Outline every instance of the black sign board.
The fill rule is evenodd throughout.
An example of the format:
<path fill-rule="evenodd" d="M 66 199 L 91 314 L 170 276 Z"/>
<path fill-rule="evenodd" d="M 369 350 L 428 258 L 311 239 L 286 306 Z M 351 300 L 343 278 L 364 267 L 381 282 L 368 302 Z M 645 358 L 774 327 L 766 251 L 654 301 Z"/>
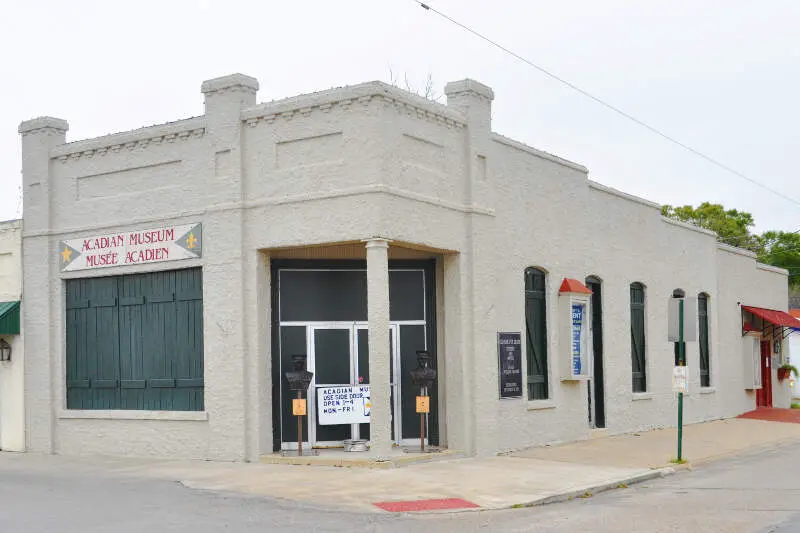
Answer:
<path fill-rule="evenodd" d="M 517 332 L 498 332 L 499 379 L 499 395 L 501 399 L 510 398 L 519 398 L 523 396 L 522 378 L 521 333 Z"/>

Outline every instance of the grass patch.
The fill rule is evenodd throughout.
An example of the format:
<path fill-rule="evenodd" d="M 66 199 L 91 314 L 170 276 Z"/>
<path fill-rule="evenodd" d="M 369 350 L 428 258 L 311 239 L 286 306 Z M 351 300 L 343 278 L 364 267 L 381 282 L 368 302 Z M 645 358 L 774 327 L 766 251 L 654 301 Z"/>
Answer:
<path fill-rule="evenodd" d="M 688 462 L 687 459 L 684 458 L 680 459 L 674 458 L 670 460 L 670 463 L 677 464 L 685 464 Z"/>
<path fill-rule="evenodd" d="M 593 496 L 591 492 L 587 491 L 577 497 L 579 498 L 586 499 L 586 498 L 590 498 Z"/>
<path fill-rule="evenodd" d="M 791 404 L 791 408 L 794 409 L 800 409 L 800 403 L 794 402 Z"/>
<path fill-rule="evenodd" d="M 524 507 L 524 505 L 520 503 L 518 503 L 511 506 L 512 509 L 519 509 Z"/>
<path fill-rule="evenodd" d="M 627 489 L 628 487 L 628 485 L 624 483 L 621 483 L 617 485 L 618 490 L 619 489 Z"/>

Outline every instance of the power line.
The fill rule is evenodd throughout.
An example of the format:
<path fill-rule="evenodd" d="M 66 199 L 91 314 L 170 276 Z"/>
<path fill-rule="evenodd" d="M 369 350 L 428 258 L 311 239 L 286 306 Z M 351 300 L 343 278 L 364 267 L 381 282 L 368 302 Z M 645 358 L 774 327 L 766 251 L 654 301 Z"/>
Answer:
<path fill-rule="evenodd" d="M 526 58 L 516 53 L 470 27 L 456 20 L 442 12 L 419 0 L 411 0 L 426 10 L 434 13 L 453 24 L 530 66 L 549 77 L 642 127 L 695 155 L 718 167 L 774 194 L 800 207 L 800 201 L 784 194 L 746 175 L 665 133 L 615 106 L 594 95 Z"/>

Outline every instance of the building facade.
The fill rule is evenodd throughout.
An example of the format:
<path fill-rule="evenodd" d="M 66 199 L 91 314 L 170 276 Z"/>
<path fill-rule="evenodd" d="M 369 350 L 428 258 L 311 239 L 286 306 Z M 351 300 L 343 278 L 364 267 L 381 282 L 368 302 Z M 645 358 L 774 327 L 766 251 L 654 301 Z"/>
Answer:
<path fill-rule="evenodd" d="M 0 222 L 0 450 L 9 451 L 25 451 L 24 372 L 24 352 L 21 330 L 22 257 L 21 259 L 22 224 L 19 220 Z"/>
<path fill-rule="evenodd" d="M 667 301 L 681 291 L 697 310 L 698 340 L 686 343 L 689 374 L 686 419 L 694 421 L 734 416 L 760 403 L 788 404 L 788 386 L 772 378 L 769 398 L 763 392 L 781 355 L 772 349 L 770 322 L 745 308 L 786 311 L 787 272 L 758 264 L 749 252 L 717 244 L 712 233 L 661 217 L 658 205 L 589 181 L 587 168 L 496 134 L 491 130 L 492 89 L 469 79 L 446 85 L 447 105 L 434 103 L 378 81 L 258 104 L 256 79 L 238 74 L 204 82 L 205 111 L 202 116 L 76 142 L 66 142 L 67 122 L 50 117 L 21 123 L 25 217 L 24 254 L 28 445 L 31 450 L 69 454 L 92 453 L 246 460 L 296 446 L 297 427 L 291 400 L 296 397 L 284 375 L 300 355 L 313 373 L 302 432 L 307 447 L 340 446 L 346 439 L 369 439 L 372 454 L 380 456 L 421 437 L 411 373 L 421 350 L 429 353 L 437 373 L 426 430 L 429 443 L 478 455 L 588 437 L 594 430 L 615 433 L 675 424 L 676 400 L 672 387 L 675 345 L 667 340 Z"/>

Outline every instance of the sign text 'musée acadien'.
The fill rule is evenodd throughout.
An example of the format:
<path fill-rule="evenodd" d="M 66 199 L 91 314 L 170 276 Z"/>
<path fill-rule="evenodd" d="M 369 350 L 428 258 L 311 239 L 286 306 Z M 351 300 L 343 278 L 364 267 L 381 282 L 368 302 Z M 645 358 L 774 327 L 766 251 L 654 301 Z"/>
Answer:
<path fill-rule="evenodd" d="M 66 240 L 59 243 L 59 262 L 62 271 L 69 271 L 131 265 L 196 258 L 202 257 L 202 225 L 198 223 L 184 225 L 172 226 L 136 231 L 130 231 Z"/>

